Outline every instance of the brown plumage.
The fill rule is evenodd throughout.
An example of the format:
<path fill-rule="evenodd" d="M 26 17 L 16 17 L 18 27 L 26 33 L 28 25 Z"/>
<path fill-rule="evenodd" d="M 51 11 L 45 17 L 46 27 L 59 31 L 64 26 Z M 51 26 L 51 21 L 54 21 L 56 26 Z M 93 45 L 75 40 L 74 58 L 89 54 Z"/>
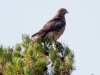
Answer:
<path fill-rule="evenodd" d="M 36 33 L 32 35 L 32 39 L 35 40 L 34 42 L 38 41 L 40 38 L 48 37 L 52 37 L 54 41 L 57 41 L 59 38 L 63 33 L 65 29 L 66 23 L 65 18 L 65 14 L 69 12 L 64 8 L 62 8 L 58 10 L 56 15 L 49 21 L 47 22 L 41 30 Z"/>

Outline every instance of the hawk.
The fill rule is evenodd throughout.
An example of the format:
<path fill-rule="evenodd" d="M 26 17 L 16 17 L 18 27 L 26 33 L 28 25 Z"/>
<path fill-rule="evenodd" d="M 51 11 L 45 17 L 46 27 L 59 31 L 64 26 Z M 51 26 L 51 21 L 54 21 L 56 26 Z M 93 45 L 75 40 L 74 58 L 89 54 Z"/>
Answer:
<path fill-rule="evenodd" d="M 65 14 L 69 12 L 64 8 L 60 8 L 57 12 L 55 16 L 45 24 L 41 30 L 31 36 L 33 41 L 34 39 L 35 41 L 33 42 L 35 42 L 42 38 L 48 37 L 52 37 L 52 39 L 56 42 L 63 33 L 65 29 L 66 24 L 65 15 Z"/>

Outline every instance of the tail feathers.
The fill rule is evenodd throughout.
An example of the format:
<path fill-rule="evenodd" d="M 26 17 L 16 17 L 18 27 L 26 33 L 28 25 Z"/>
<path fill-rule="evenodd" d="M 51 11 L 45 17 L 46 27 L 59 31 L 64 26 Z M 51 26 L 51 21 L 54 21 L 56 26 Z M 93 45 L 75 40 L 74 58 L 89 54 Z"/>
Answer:
<path fill-rule="evenodd" d="M 45 32 L 44 31 L 40 31 L 36 33 L 31 36 L 31 39 L 33 40 L 33 44 L 34 43 L 44 36 L 45 34 Z"/>

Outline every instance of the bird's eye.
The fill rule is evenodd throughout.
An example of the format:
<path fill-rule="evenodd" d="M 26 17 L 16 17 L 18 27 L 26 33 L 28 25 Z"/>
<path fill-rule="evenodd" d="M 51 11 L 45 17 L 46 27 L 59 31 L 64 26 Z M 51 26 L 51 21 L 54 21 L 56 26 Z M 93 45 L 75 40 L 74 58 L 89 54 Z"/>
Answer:
<path fill-rule="evenodd" d="M 67 11 L 63 11 L 64 15 L 66 12 Z"/>

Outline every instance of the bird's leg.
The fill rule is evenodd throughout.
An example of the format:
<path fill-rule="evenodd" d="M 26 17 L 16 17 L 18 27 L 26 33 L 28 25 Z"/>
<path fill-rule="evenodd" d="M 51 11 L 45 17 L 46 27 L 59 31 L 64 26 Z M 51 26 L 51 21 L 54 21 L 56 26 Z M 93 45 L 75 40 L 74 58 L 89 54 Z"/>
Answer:
<path fill-rule="evenodd" d="M 57 41 L 53 38 L 54 42 L 55 42 L 55 46 L 60 53 L 61 51 L 61 56 L 62 54 L 61 59 L 63 62 L 64 58 L 64 53 L 63 52 L 64 48 L 61 43 Z"/>
<path fill-rule="evenodd" d="M 58 48 L 63 48 L 62 44 L 54 39 L 54 37 L 52 37 L 55 43 L 57 49 Z"/>
<path fill-rule="evenodd" d="M 49 55 L 47 45 L 45 41 L 44 40 L 44 44 L 45 54 L 48 56 Z"/>

